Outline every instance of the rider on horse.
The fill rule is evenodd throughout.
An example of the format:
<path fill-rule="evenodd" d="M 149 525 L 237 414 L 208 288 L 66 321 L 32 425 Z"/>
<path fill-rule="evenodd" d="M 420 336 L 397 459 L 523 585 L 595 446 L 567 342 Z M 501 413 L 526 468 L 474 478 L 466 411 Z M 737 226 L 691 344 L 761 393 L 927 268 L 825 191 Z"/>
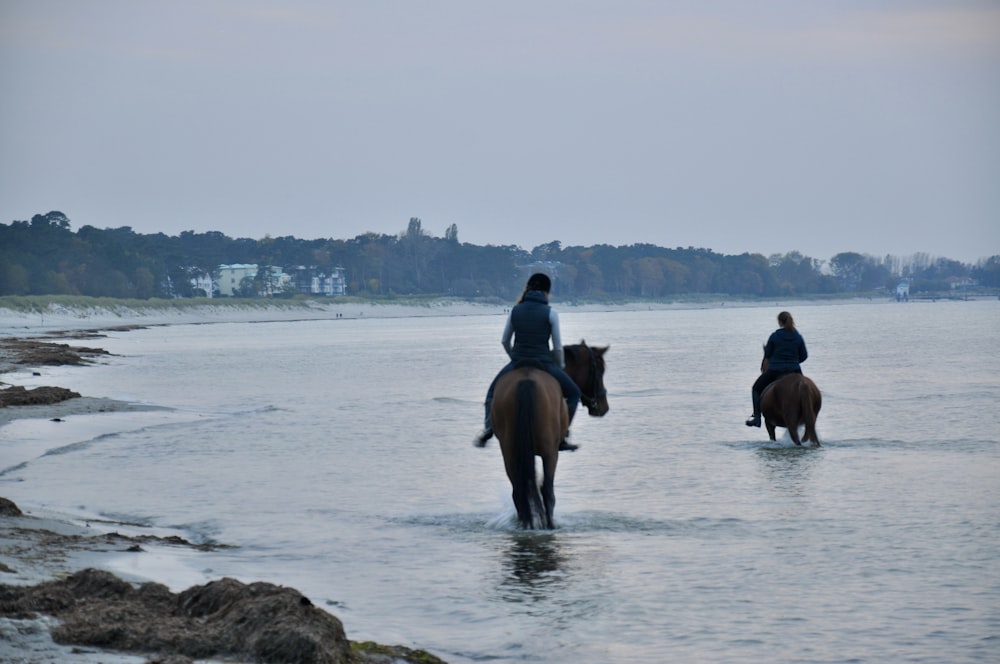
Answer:
<path fill-rule="evenodd" d="M 752 394 L 753 414 L 744 422 L 748 426 L 761 427 L 761 413 L 760 400 L 765 388 L 776 380 L 789 373 L 802 373 L 800 363 L 805 361 L 808 356 L 804 340 L 795 327 L 794 320 L 789 312 L 783 310 L 777 317 L 780 327 L 771 334 L 764 348 L 764 359 L 762 363 L 762 372 L 753 385 Z"/>
<path fill-rule="evenodd" d="M 569 419 L 571 423 L 580 400 L 581 394 L 580 388 L 564 371 L 564 357 L 558 315 L 548 304 L 551 287 L 551 279 L 541 272 L 531 276 L 519 301 L 511 310 L 502 337 L 502 344 L 510 360 L 495 377 L 488 390 L 485 403 L 485 414 L 484 431 L 477 437 L 476 444 L 482 447 L 493 434 L 490 413 L 495 386 L 498 378 L 511 369 L 520 360 L 534 360 L 540 362 L 543 368 L 559 382 L 568 407 Z M 572 451 L 579 447 L 562 440 L 559 449 Z M 549 344 L 550 337 L 552 341 L 551 350 Z"/>

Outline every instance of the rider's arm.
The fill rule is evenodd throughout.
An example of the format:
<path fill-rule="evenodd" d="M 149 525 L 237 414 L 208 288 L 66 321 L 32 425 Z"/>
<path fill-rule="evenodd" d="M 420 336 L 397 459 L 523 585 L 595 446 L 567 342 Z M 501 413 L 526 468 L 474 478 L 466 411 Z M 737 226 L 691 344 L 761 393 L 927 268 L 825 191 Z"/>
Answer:
<path fill-rule="evenodd" d="M 508 316 L 502 337 L 501 342 L 509 358 L 512 352 L 512 346 L 511 342 L 513 335 L 513 328 L 510 315 Z"/>
<path fill-rule="evenodd" d="M 564 354 L 561 337 L 558 315 L 555 310 L 550 308 L 549 317 L 551 328 L 551 335 L 553 346 L 552 352 L 554 360 L 561 368 L 565 368 Z"/>

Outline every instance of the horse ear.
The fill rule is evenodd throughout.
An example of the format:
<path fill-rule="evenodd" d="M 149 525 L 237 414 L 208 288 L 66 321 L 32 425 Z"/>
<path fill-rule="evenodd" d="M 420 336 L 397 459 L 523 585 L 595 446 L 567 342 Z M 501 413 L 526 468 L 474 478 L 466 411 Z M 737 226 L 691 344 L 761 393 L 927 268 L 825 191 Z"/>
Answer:
<path fill-rule="evenodd" d="M 598 356 L 602 356 L 610 349 L 610 345 L 602 347 L 592 347 L 592 351 Z"/>

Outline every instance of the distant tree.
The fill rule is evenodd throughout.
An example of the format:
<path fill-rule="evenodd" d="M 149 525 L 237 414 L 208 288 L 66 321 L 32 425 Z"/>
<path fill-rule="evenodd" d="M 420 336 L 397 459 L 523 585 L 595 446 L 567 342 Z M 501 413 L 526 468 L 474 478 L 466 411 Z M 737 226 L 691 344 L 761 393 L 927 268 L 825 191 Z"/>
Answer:
<path fill-rule="evenodd" d="M 531 258 L 536 261 L 555 261 L 559 260 L 561 252 L 561 241 L 553 241 L 548 243 L 536 246 L 531 253 Z"/>
<path fill-rule="evenodd" d="M 242 278 L 238 286 L 234 291 L 234 295 L 237 297 L 246 298 L 251 298 L 258 295 L 257 285 L 255 277 L 247 276 Z"/>
<path fill-rule="evenodd" d="M 832 257 L 830 261 L 831 269 L 845 291 L 853 291 L 857 290 L 861 282 L 863 272 L 868 261 L 865 256 L 854 252 L 843 252 Z"/>
<path fill-rule="evenodd" d="M 993 288 L 1000 288 L 1000 255 L 995 255 L 987 259 L 979 261 L 976 266 L 971 272 L 971 276 L 978 281 L 981 286 Z"/>
<path fill-rule="evenodd" d="M 0 226 L 0 294 L 78 294 L 118 297 L 187 297 L 197 295 L 191 279 L 216 272 L 220 264 L 251 263 L 287 268 L 302 265 L 326 271 L 343 267 L 348 279 L 348 292 L 371 295 L 448 293 L 515 300 L 523 289 L 524 267 L 536 261 L 553 262 L 558 298 L 670 297 L 685 293 L 720 293 L 757 297 L 893 288 L 899 277 L 913 277 L 913 290 L 947 288 L 957 279 L 972 277 L 985 287 L 1000 287 L 1000 258 L 994 257 L 973 266 L 921 253 L 902 259 L 889 255 L 880 259 L 850 251 L 832 257 L 827 273 L 822 262 L 795 251 L 766 258 L 758 254 L 724 255 L 693 246 L 668 248 L 646 243 L 623 246 L 598 245 L 564 247 L 558 240 L 536 246 L 529 252 L 515 245 L 479 246 L 459 242 L 457 225 L 451 224 L 440 239 L 426 232 L 419 217 L 411 217 L 405 231 L 394 235 L 367 233 L 352 239 L 300 239 L 293 237 L 231 238 L 219 232 L 197 233 L 187 230 L 176 236 L 137 233 L 129 226 L 102 229 L 87 224 L 74 233 L 64 212 L 54 211 Z M 277 289 L 271 273 L 260 273 L 257 289 L 244 284 L 242 295 Z"/>
<path fill-rule="evenodd" d="M 0 254 L 0 295 L 26 295 L 30 293 L 31 282 L 28 270 L 16 261 L 12 256 L 8 255 Z"/>
<path fill-rule="evenodd" d="M 820 261 L 803 255 L 799 252 L 795 251 L 782 255 L 776 254 L 769 257 L 769 262 L 774 274 L 780 294 L 790 295 L 817 292 L 817 286 L 822 276 Z"/>
<path fill-rule="evenodd" d="M 46 226 L 66 231 L 70 231 L 70 220 L 64 213 L 57 211 L 52 211 L 44 215 L 37 214 L 32 217 L 31 224 L 34 227 L 44 227 Z"/>

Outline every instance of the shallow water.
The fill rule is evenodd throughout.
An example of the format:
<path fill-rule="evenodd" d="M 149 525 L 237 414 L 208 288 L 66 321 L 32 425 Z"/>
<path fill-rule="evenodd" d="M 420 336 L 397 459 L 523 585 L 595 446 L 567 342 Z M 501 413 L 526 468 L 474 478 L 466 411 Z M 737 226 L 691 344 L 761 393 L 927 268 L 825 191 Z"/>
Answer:
<path fill-rule="evenodd" d="M 124 519 L 182 531 L 187 537 L 239 545 L 239 549 L 179 556 L 171 561 L 122 558 L 122 571 L 151 574 L 177 589 L 223 575 L 292 585 L 343 619 L 349 636 L 425 648 L 451 662 L 658 662 L 662 661 L 927 662 L 997 661 L 1000 653 L 1000 306 L 996 301 L 800 306 L 791 308 L 812 354 L 803 368 L 823 390 L 819 449 L 767 441 L 765 431 L 743 427 L 763 342 L 775 323 L 776 307 L 561 314 L 564 340 L 609 344 L 607 382 L 611 412 L 601 420 L 578 415 L 572 436 L 582 449 L 561 457 L 556 479 L 556 532 L 523 533 L 514 526 L 510 492 L 495 443 L 478 450 L 470 443 L 480 424 L 484 389 L 503 361 L 500 316 L 168 326 L 113 334 L 99 344 L 116 355 L 96 367 L 45 369 L 43 377 L 18 376 L 21 384 L 58 384 L 84 393 L 170 406 L 173 412 L 79 417 L 64 423 L 16 422 L 0 430 L 0 493 L 24 505 Z"/>

